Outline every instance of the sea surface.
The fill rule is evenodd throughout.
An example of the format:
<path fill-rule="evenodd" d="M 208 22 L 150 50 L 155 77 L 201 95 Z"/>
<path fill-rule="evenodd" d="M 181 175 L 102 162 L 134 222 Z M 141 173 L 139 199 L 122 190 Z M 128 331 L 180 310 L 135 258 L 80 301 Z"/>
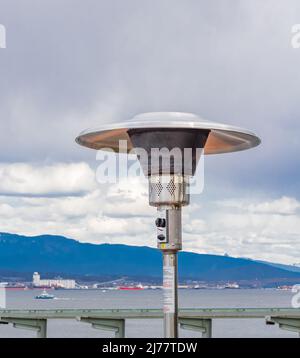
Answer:
<path fill-rule="evenodd" d="M 79 290 L 63 290 L 49 291 L 55 294 L 56 300 L 37 300 L 33 297 L 42 291 L 36 290 L 26 291 L 7 291 L 6 296 L 6 309 L 39 309 L 82 308 L 101 309 L 108 308 L 160 308 L 162 304 L 162 290 L 123 291 Z M 253 308 L 264 307 L 291 307 L 291 300 L 294 294 L 290 291 L 242 289 L 212 290 L 200 290 L 180 289 L 179 294 L 179 304 L 181 308 L 212 308 L 249 307 Z M 298 337 L 298 333 L 284 331 L 275 326 L 266 325 L 264 319 L 215 319 L 213 323 L 213 337 Z M 94 329 L 88 324 L 70 320 L 48 320 L 48 337 L 113 337 L 113 333 Z M 162 320 L 126 320 L 126 337 L 163 337 Z M 0 337 L 34 337 L 36 332 L 14 328 L 10 325 L 0 325 Z M 199 333 L 180 329 L 180 337 L 199 337 Z"/>

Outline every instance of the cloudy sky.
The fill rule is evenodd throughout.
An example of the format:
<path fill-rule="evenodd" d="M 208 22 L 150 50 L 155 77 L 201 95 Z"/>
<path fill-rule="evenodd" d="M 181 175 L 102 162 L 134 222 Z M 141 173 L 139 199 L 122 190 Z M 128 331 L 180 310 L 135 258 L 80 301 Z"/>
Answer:
<path fill-rule="evenodd" d="M 300 50 L 292 47 L 292 26 L 300 23 L 300 2 L 296 0 L 125 0 L 0 0 L 0 23 L 6 27 L 6 49 L 0 49 L 0 231 L 30 235 L 45 234 L 59 234 L 82 241 L 100 243 L 104 242 L 156 246 L 154 226 L 155 209 L 147 207 L 147 187 L 139 180 L 123 180 L 117 185 L 100 185 L 95 182 L 96 152 L 75 145 L 74 138 L 84 129 L 108 122 L 127 120 L 139 112 L 160 111 L 194 112 L 207 119 L 249 128 L 262 137 L 262 146 L 248 151 L 205 158 L 205 189 L 201 195 L 193 196 L 191 206 L 184 209 L 184 249 L 197 252 L 223 254 L 255 258 L 286 263 L 299 263 L 300 233 Z"/>

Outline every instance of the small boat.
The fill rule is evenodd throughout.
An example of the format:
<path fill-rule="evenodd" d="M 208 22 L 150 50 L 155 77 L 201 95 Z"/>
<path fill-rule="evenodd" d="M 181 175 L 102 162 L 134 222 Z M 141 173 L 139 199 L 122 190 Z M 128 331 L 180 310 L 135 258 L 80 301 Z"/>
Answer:
<path fill-rule="evenodd" d="M 238 284 L 234 282 L 235 283 L 229 283 L 225 284 L 224 288 L 227 289 L 238 289 L 240 288 Z"/>
<path fill-rule="evenodd" d="M 43 290 L 43 292 L 39 295 L 35 296 L 35 299 L 54 299 L 55 297 L 54 295 L 50 294 L 45 290 Z"/>

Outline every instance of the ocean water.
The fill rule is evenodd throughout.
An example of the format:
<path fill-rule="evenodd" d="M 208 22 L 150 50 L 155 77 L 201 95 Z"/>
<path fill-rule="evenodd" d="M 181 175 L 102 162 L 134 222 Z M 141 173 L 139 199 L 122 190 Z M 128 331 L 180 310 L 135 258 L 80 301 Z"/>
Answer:
<path fill-rule="evenodd" d="M 35 300 L 34 296 L 41 291 L 33 290 L 26 291 L 8 291 L 6 299 L 7 303 L 7 309 L 48 309 L 71 308 L 160 308 L 162 304 L 162 290 L 122 291 L 80 290 L 64 290 L 52 291 L 58 299 L 52 300 Z M 294 294 L 290 291 L 268 290 L 248 290 L 241 289 L 237 290 L 179 290 L 179 304 L 181 308 L 198 308 L 261 307 L 291 307 L 291 300 Z M 298 337 L 297 333 L 280 330 L 277 325 L 273 326 L 266 325 L 264 319 L 215 319 L 213 323 L 213 337 Z M 48 337 L 113 337 L 113 333 L 94 329 L 89 324 L 79 322 L 75 320 L 48 320 Z M 126 320 L 126 337 L 163 337 L 162 320 Z M 34 337 L 36 332 L 13 328 L 12 325 L 0 325 L 0 337 Z M 199 337 L 199 333 L 180 329 L 180 337 Z"/>

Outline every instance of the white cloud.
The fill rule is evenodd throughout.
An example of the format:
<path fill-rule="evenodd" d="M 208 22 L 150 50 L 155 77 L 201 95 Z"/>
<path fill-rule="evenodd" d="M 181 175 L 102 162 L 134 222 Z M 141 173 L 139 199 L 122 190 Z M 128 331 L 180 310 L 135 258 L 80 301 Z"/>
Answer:
<path fill-rule="evenodd" d="M 188 221 L 183 228 L 184 232 L 191 234 L 200 234 L 204 233 L 207 229 L 207 226 L 204 220 L 199 219 L 195 219 L 191 220 L 190 218 L 187 218 L 187 222 Z"/>
<path fill-rule="evenodd" d="M 280 214 L 284 214 L 288 215 L 295 214 L 295 213 L 300 207 L 300 202 L 294 198 L 286 197 L 285 196 L 279 199 L 267 202 L 265 202 L 257 204 L 249 205 L 249 210 L 253 212 L 263 213 Z"/>
<path fill-rule="evenodd" d="M 25 196 L 62 196 L 77 195 L 90 190 L 95 184 L 94 175 L 89 166 L 85 163 L 76 163 L 66 164 L 64 163 L 47 166 L 39 165 L 34 166 L 29 164 L 21 163 L 15 163 L 13 164 L 0 164 L 0 195 Z"/>
<path fill-rule="evenodd" d="M 299 202 L 294 198 L 285 197 L 274 200 L 259 200 L 252 196 L 252 199 L 241 198 L 216 202 L 207 212 L 203 211 L 202 215 L 205 222 L 205 230 L 198 232 L 195 230 L 186 230 L 187 235 L 185 248 L 196 252 L 215 253 L 221 254 L 226 252 L 233 256 L 241 256 L 280 262 L 293 263 L 297 261 L 297 253 L 300 248 L 300 214 L 297 210 L 299 207 Z M 193 220 L 185 225 L 189 228 Z"/>
<path fill-rule="evenodd" d="M 103 209 L 103 214 L 113 217 L 146 217 L 153 216 L 155 209 L 148 206 L 148 185 L 144 181 L 139 178 L 134 177 L 130 177 L 121 179 L 118 184 L 110 186 L 106 194 L 106 203 Z"/>
<path fill-rule="evenodd" d="M 300 203 L 297 199 L 290 197 L 284 196 L 278 199 L 267 201 L 262 201 L 254 202 L 254 198 L 249 199 L 249 202 L 232 199 L 233 200 L 226 200 L 216 203 L 222 207 L 235 208 L 237 209 L 254 213 L 258 213 L 286 215 L 290 215 L 295 214 L 300 207 Z"/>
<path fill-rule="evenodd" d="M 127 243 L 141 245 L 153 245 L 155 233 L 151 238 L 151 226 L 154 226 L 154 219 L 155 209 L 148 206 L 147 186 L 136 178 L 120 180 L 118 184 L 103 186 L 97 184 L 94 179 L 96 173 L 85 163 L 71 164 L 59 164 L 51 166 L 43 166 L 37 167 L 27 164 L 18 164 L 2 164 L 0 168 L 0 176 L 2 180 L 0 187 L 0 231 L 12 232 L 29 235 L 35 235 L 44 233 L 65 235 L 81 241 L 96 242 Z"/>
<path fill-rule="evenodd" d="M 10 232 L 29 235 L 48 234 L 64 235 L 85 242 L 104 243 L 102 242 L 156 246 L 156 238 L 154 221 L 157 209 L 148 206 L 148 189 L 144 182 L 136 178 L 123 178 L 119 183 L 105 186 L 96 185 L 94 181 L 94 172 L 86 165 L 61 164 L 53 167 L 41 167 L 41 174 L 36 167 L 20 164 L 13 166 L 9 165 L 1 165 L 1 173 L 6 179 L 6 184 L 0 183 L 2 190 L 10 194 L 0 196 L 0 231 Z M 214 254 L 228 253 L 233 256 L 241 256 L 288 263 L 297 262 L 300 248 L 300 222 L 299 203 L 295 198 L 286 197 L 270 200 L 262 200 L 253 196 L 251 200 L 247 198 L 238 198 L 216 202 L 207 200 L 200 205 L 195 201 L 198 197 L 192 197 L 190 206 L 183 208 L 183 246 L 185 250 Z M 72 186 L 72 191 L 66 184 L 71 173 L 77 177 Z M 23 182 L 24 172 L 31 180 Z M 38 182 L 47 175 L 46 183 Z M 9 187 L 7 183 L 8 177 L 13 179 Z M 70 192 L 77 191 L 78 196 L 71 196 Z M 21 196 L 25 192 L 30 196 Z"/>

